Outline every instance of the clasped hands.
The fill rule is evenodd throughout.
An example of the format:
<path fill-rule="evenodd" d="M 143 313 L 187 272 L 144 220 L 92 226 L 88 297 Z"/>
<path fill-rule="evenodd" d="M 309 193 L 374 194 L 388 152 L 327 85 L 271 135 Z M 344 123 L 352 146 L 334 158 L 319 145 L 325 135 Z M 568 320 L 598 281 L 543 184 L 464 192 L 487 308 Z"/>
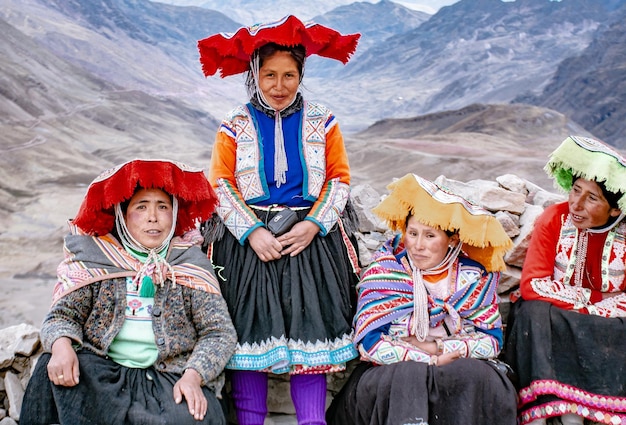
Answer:
<path fill-rule="evenodd" d="M 276 237 L 264 227 L 260 227 L 254 230 L 248 237 L 250 245 L 261 261 L 266 262 L 278 259 L 285 255 L 295 256 L 302 252 L 311 242 L 320 230 L 319 226 L 313 222 L 308 220 L 304 220 L 297 223 L 286 233 L 278 237 Z"/>
<path fill-rule="evenodd" d="M 436 357 L 435 365 L 441 366 L 452 363 L 455 360 L 461 358 L 461 354 L 459 351 L 455 351 L 446 353 L 439 353 L 439 349 L 436 341 L 419 341 L 413 334 L 411 336 L 400 338 L 405 342 L 410 344 L 416 347 L 422 351 Z"/>

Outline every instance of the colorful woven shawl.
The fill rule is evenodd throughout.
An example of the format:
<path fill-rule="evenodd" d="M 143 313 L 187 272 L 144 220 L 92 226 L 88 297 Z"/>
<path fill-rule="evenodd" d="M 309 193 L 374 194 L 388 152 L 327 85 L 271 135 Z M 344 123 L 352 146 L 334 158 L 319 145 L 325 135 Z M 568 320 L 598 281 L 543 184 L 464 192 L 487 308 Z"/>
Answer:
<path fill-rule="evenodd" d="M 378 254 L 376 259 L 365 272 L 358 286 L 359 298 L 355 320 L 356 334 L 354 340 L 356 344 L 370 332 L 397 319 L 413 312 L 413 282 L 406 258 L 406 250 L 399 244 L 399 236 L 385 243 Z M 440 300 L 428 295 L 430 326 L 437 327 L 453 308 L 461 318 L 470 322 L 479 329 L 489 330 L 501 327 L 501 318 L 496 300 L 496 291 L 500 273 L 488 273 L 476 262 L 461 256 L 451 269 L 460 274 L 470 268 L 481 271 L 480 277 L 453 294 L 446 300 Z"/>
<path fill-rule="evenodd" d="M 58 280 L 53 291 L 53 304 L 63 296 L 77 289 L 98 281 L 122 277 L 135 277 L 144 264 L 128 253 L 124 247 L 110 234 L 98 237 L 88 235 L 70 222 L 70 234 L 66 236 L 64 246 L 64 261 L 58 266 L 57 271 Z M 200 249 L 188 249 L 202 242 L 200 232 L 194 229 L 180 237 L 173 237 L 166 258 L 168 266 L 160 270 L 151 270 L 154 282 L 159 283 L 158 276 L 162 276 L 164 280 L 169 280 L 174 284 L 178 284 L 210 293 L 220 294 L 219 284 L 212 271 L 212 265 Z"/>

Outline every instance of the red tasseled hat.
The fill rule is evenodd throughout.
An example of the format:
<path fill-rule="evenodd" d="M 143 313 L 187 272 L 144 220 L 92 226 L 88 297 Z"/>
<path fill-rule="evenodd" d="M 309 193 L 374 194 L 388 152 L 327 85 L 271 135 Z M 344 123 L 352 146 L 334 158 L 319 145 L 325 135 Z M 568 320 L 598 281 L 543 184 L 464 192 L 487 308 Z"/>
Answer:
<path fill-rule="evenodd" d="M 248 71 L 251 57 L 256 49 L 270 42 L 285 46 L 304 45 L 307 56 L 315 54 L 340 61 L 346 64 L 356 48 L 361 34 L 342 35 L 333 29 L 311 22 L 304 23 L 291 14 L 279 21 L 265 24 L 257 24 L 250 27 L 242 27 L 235 33 L 218 33 L 198 42 L 202 67 L 205 76 L 214 75 L 219 69 L 221 78 Z"/>
<path fill-rule="evenodd" d="M 73 223 L 85 232 L 91 235 L 98 236 L 104 235 L 112 231 L 115 221 L 114 206 L 132 197 L 137 187 L 148 188 L 158 188 L 177 198 L 179 203 L 175 235 L 180 235 L 196 226 L 197 222 L 206 220 L 211 216 L 217 204 L 217 198 L 209 182 L 201 169 L 193 168 L 181 163 L 167 160 L 146 160 L 136 159 L 107 170 L 97 177 L 90 185 Z"/>

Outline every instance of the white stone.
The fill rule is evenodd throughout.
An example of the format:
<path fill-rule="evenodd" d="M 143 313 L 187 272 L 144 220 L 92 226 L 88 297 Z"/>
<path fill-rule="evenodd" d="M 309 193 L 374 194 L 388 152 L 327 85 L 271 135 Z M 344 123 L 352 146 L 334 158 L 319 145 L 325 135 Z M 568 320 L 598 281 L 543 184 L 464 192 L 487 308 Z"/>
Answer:
<path fill-rule="evenodd" d="M 507 212 L 502 211 L 498 211 L 495 215 L 497 220 L 499 221 L 506 233 L 510 238 L 513 238 L 520 234 L 519 225 L 519 218 L 516 216 Z"/>
<path fill-rule="evenodd" d="M 482 190 L 479 195 L 478 202 L 482 207 L 492 212 L 501 211 L 507 211 L 516 214 L 522 214 L 525 208 L 526 198 L 524 194 L 513 192 L 499 187 Z"/>
<path fill-rule="evenodd" d="M 20 379 L 17 375 L 11 372 L 7 372 L 4 378 L 7 398 L 9 402 L 9 415 L 13 420 L 19 421 L 20 414 L 24 393 L 24 389 L 21 384 Z"/>
<path fill-rule="evenodd" d="M 544 208 L 555 203 L 561 202 L 567 199 L 567 197 L 564 193 L 559 190 L 555 188 L 555 192 L 549 192 L 533 183 L 526 180 L 526 186 L 528 190 L 527 203 L 540 206 Z"/>
<path fill-rule="evenodd" d="M 543 190 L 536 193 L 533 199 L 533 204 L 541 207 L 545 208 L 551 205 L 562 202 L 567 200 L 567 196 L 563 194 L 559 194 L 548 192 Z"/>
<path fill-rule="evenodd" d="M 362 184 L 351 187 L 350 196 L 353 202 L 356 207 L 367 208 L 372 208 L 376 206 L 380 201 L 380 195 L 371 185 L 367 184 Z"/>
<path fill-rule="evenodd" d="M 5 364 L 7 358 L 12 358 L 16 354 L 24 356 L 30 356 L 37 349 L 39 342 L 39 330 L 35 327 L 29 324 L 23 323 L 18 325 L 13 326 L 0 330 L 0 368 L 4 368 L 10 366 Z"/>
<path fill-rule="evenodd" d="M 526 254 L 534 226 L 534 223 L 537 217 L 543 212 L 543 208 L 535 205 L 527 205 L 525 213 L 520 216 L 520 233 L 517 237 L 513 239 L 514 247 L 506 253 L 504 259 L 507 264 L 518 267 L 522 267 Z"/>
<path fill-rule="evenodd" d="M 501 273 L 501 278 L 497 290 L 498 294 L 503 294 L 508 292 L 518 287 L 520 282 L 521 272 L 520 268 L 508 265 L 506 270 Z"/>
<path fill-rule="evenodd" d="M 504 188 L 511 191 L 522 194 L 527 195 L 529 191 L 528 190 L 526 185 L 526 181 L 515 175 L 511 174 L 506 174 L 496 178 L 496 181 Z"/>

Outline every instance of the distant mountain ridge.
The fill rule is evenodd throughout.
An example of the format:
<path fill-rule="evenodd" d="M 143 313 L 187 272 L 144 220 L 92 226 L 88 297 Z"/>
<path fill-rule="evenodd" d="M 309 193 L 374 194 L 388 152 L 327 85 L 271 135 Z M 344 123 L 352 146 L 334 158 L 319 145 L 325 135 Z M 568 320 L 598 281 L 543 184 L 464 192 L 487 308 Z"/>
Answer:
<path fill-rule="evenodd" d="M 272 0 L 261 3 L 257 0 L 230 0 L 227 2 L 223 0 L 159 0 L 163 3 L 188 6 L 194 6 L 219 11 L 242 25 L 250 25 L 261 22 L 265 22 L 277 20 L 288 14 L 293 14 L 305 20 L 309 20 L 315 17 L 329 12 L 336 8 L 354 3 L 354 0 L 324 0 L 308 1 L 286 0 Z"/>
<path fill-rule="evenodd" d="M 462 0 L 453 5 L 442 9 L 423 24 L 409 32 L 392 37 L 364 52 L 358 60 L 347 65 L 344 79 L 347 92 L 358 92 L 363 80 L 375 81 L 370 90 L 370 96 L 379 102 L 363 105 L 359 112 L 365 116 L 408 117 L 444 110 L 454 110 L 472 103 L 509 103 L 521 93 L 540 95 L 562 61 L 578 55 L 589 46 L 606 24 L 620 19 L 621 14 L 615 12 L 624 5 L 623 1 L 606 1 L 568 0 L 557 2 L 542 0 L 518 0 L 514 2 L 502 2 L 498 0 Z M 605 139 L 614 144 L 622 135 L 614 134 Z"/>
<path fill-rule="evenodd" d="M 580 55 L 611 22 L 618 20 L 626 0 L 566 0 L 559 2 L 544 0 L 518 0 L 514 2 L 495 0 L 463 0 L 442 9 L 431 17 L 385 0 L 376 4 L 361 2 L 343 5 L 314 18 L 346 32 L 362 32 L 362 41 L 353 59 L 346 67 L 326 59 L 310 58 L 305 79 L 305 95 L 328 105 L 340 117 L 345 131 L 360 131 L 380 119 L 408 117 L 439 111 L 458 109 L 473 103 L 508 103 L 523 96 L 527 99 L 540 96 L 562 61 Z M 201 74 L 196 46 L 197 40 L 216 32 L 235 31 L 240 25 L 222 13 L 204 8 L 175 6 L 143 0 L 6 0 L 0 8 L 0 14 L 55 53 L 101 78 L 126 89 L 141 90 L 153 95 L 174 97 L 219 119 L 230 108 L 246 98 L 240 78 L 205 78 Z M 602 137 L 608 142 L 623 147 L 623 137 L 610 122 L 619 121 L 620 112 L 602 113 L 596 118 L 588 119 L 583 108 L 577 111 L 577 119 L 587 122 L 603 121 Z M 280 11 L 281 0 L 263 2 L 263 8 Z M 29 19 L 36 21 L 39 15 L 43 19 L 38 32 L 28 28 Z M 46 7 L 59 18 L 45 21 Z M 606 77 L 624 80 L 618 73 Z M 334 85 L 341 87 L 341 91 L 327 90 Z M 244 7 L 253 7 L 245 0 L 241 0 Z"/>
<path fill-rule="evenodd" d="M 534 104 L 558 110 L 568 115 L 598 137 L 622 149 L 626 149 L 626 114 L 624 106 L 626 102 L 626 4 L 614 12 L 614 21 L 605 29 L 599 32 L 592 42 L 580 55 L 566 59 L 559 66 L 550 83 L 539 96 L 520 96 L 513 101 Z"/>
<path fill-rule="evenodd" d="M 513 4 L 490 0 L 462 1 L 428 18 L 391 2 L 349 4 L 315 17 L 349 33 L 362 29 L 363 41 L 352 62 L 345 67 L 312 58 L 307 63 L 304 84 L 305 97 L 326 103 L 335 113 L 345 134 L 354 184 L 368 183 L 382 190 L 391 179 L 412 171 L 434 179 L 439 173 L 461 180 L 483 178 L 510 172 L 548 184 L 540 170 L 549 151 L 570 133 L 589 134 L 600 130 L 604 139 L 614 144 L 623 139 L 624 108 L 617 107 L 623 92 L 623 30 L 618 21 L 626 0 L 595 1 L 569 0 L 551 4 L 546 0 L 518 0 Z M 196 7 L 180 7 L 141 0 L 4 0 L 0 5 L 0 59 L 0 258 L 0 273 L 11 271 L 14 257 L 27 254 L 33 269 L 49 268 L 39 259 L 53 251 L 56 263 L 65 222 L 76 210 L 86 185 L 104 168 L 135 157 L 176 159 L 198 167 L 208 168 L 212 143 L 220 120 L 232 107 L 246 100 L 242 77 L 203 77 L 198 59 L 197 40 L 213 33 L 236 30 L 240 24 L 220 12 Z M 523 96 L 530 102 L 553 104 L 555 109 L 508 103 Z M 585 129 L 557 109 L 568 108 Z M 268 0 L 262 6 L 270 8 L 279 3 Z M 15 251 L 16 245 L 37 248 Z"/>

